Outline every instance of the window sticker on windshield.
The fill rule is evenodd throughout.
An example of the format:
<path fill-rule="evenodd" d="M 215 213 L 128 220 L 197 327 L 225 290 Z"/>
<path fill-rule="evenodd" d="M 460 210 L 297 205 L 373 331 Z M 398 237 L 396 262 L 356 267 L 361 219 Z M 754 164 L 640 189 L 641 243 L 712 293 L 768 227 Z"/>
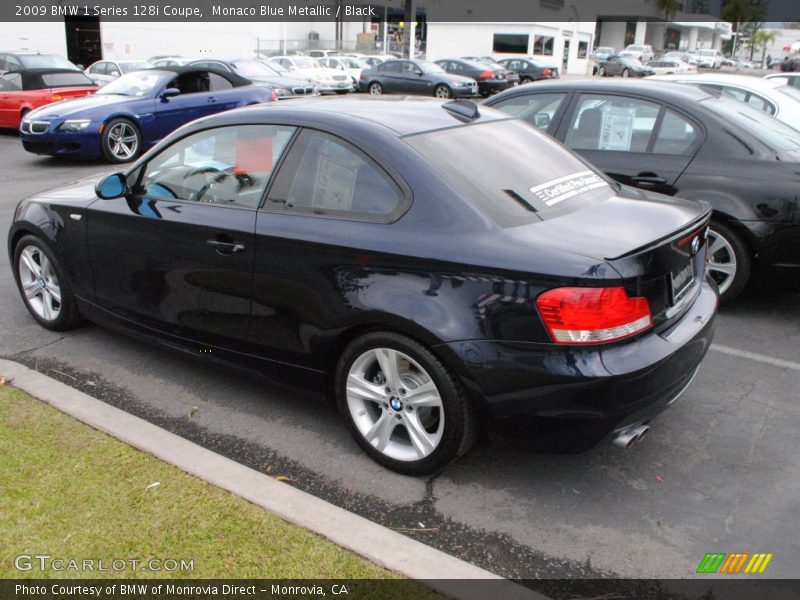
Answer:
<path fill-rule="evenodd" d="M 590 170 L 580 172 L 571 174 L 555 179 L 549 181 L 529 189 L 529 191 L 548 206 L 552 206 L 558 203 L 593 189 L 596 189 L 607 185 L 606 181 Z"/>
<path fill-rule="evenodd" d="M 599 150 L 622 151 L 630 152 L 635 113 L 635 109 L 612 109 L 603 114 L 601 133 L 601 137 L 599 146 Z"/>

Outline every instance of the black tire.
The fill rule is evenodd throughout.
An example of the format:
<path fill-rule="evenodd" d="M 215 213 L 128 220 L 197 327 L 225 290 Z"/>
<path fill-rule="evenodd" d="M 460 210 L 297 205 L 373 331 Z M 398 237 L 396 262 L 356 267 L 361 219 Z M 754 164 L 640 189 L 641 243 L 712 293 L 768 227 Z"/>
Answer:
<path fill-rule="evenodd" d="M 370 95 L 379 96 L 383 94 L 383 89 L 382 85 L 378 82 L 372 82 L 368 85 L 367 90 Z"/>
<path fill-rule="evenodd" d="M 467 395 L 461 383 L 429 349 L 412 339 L 392 332 L 373 332 L 356 339 L 345 348 L 337 364 L 334 383 L 337 406 L 354 440 L 373 460 L 394 471 L 408 475 L 426 475 L 436 472 L 469 450 L 476 440 L 478 433 L 477 413 L 473 404 Z M 440 441 L 434 450 L 422 459 L 414 460 L 399 460 L 388 456 L 370 444 L 359 430 L 349 409 L 346 391 L 347 378 L 356 360 L 364 354 L 377 348 L 386 348 L 399 351 L 412 358 L 427 372 L 440 394 L 443 409 L 444 423 Z"/>
<path fill-rule="evenodd" d="M 630 75 L 630 70 L 626 68 L 622 70 L 621 76 L 624 78 L 628 78 Z"/>
<path fill-rule="evenodd" d="M 710 225 L 711 235 L 716 234 L 725 240 L 733 252 L 735 260 L 735 274 L 726 289 L 720 289 L 720 301 L 724 303 L 729 302 L 741 294 L 749 281 L 752 269 L 752 254 L 742 237 L 726 224 L 718 220 L 712 220 Z M 709 244 L 707 259 L 707 271 L 718 284 L 723 282 L 718 282 L 710 262 L 715 258 L 710 255 L 711 247 Z"/>
<path fill-rule="evenodd" d="M 81 323 L 82 318 L 78 310 L 77 304 L 69 282 L 63 270 L 51 250 L 37 237 L 33 235 L 25 235 L 16 244 L 13 255 L 13 271 L 18 290 L 26 307 L 35 320 L 42 326 L 53 331 L 63 331 L 71 329 Z M 20 261 L 23 250 L 34 247 L 47 258 L 50 263 L 50 268 L 55 271 L 61 298 L 58 316 L 50 320 L 42 318 L 34 309 L 26 297 L 20 274 Z"/>
<path fill-rule="evenodd" d="M 449 99 L 453 97 L 452 91 L 447 85 L 442 84 L 435 86 L 433 93 L 434 97 L 442 99 Z"/>
<path fill-rule="evenodd" d="M 604 77 L 606 76 L 606 72 L 604 67 L 602 66 L 600 66 L 597 71 L 597 72 L 600 77 Z"/>
<path fill-rule="evenodd" d="M 525 76 L 521 78 L 521 84 L 526 84 L 530 83 L 534 81 L 533 78 Z"/>
<path fill-rule="evenodd" d="M 108 162 L 116 164 L 121 164 L 130 162 L 136 159 L 143 152 L 143 141 L 141 133 L 135 123 L 128 119 L 122 117 L 113 119 L 104 126 L 101 136 L 101 147 L 104 157 Z M 113 131 L 118 127 L 127 126 L 135 138 L 135 149 L 130 156 L 123 156 L 115 152 L 115 147 L 111 136 Z"/>

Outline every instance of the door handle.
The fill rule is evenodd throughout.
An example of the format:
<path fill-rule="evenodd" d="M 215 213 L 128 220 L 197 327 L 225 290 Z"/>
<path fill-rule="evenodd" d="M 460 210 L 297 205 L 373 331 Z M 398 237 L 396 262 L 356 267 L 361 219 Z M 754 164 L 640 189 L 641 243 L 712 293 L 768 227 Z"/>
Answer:
<path fill-rule="evenodd" d="M 209 99 L 208 97 L 208 103 L 216 103 L 217 101 L 218 100 L 214 97 L 210 97 Z"/>
<path fill-rule="evenodd" d="M 642 186 L 650 186 L 663 185 L 667 183 L 666 179 L 655 174 L 641 174 L 631 178 L 631 180 L 634 184 Z"/>
<path fill-rule="evenodd" d="M 220 254 L 227 255 L 244 252 L 246 248 L 244 244 L 233 242 L 228 242 L 215 239 L 210 239 L 205 243 L 215 248 L 216 252 Z"/>

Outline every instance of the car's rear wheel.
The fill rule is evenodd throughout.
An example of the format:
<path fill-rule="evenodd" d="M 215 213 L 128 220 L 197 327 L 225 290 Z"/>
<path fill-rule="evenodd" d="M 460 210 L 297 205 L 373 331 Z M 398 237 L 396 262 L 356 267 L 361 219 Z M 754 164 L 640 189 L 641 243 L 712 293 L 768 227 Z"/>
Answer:
<path fill-rule="evenodd" d="M 533 82 L 533 79 L 530 77 L 522 77 L 521 80 L 521 84 L 527 84 Z"/>
<path fill-rule="evenodd" d="M 344 351 L 337 366 L 335 386 L 338 406 L 354 439 L 370 457 L 386 467 L 404 474 L 420 475 L 433 473 L 470 449 L 477 435 L 477 421 L 474 408 L 461 384 L 427 348 L 412 339 L 391 332 L 374 332 L 355 340 Z"/>
<path fill-rule="evenodd" d="M 123 118 L 117 118 L 110 121 L 104 128 L 101 137 L 103 156 L 111 163 L 126 163 L 132 161 L 138 157 L 142 149 L 142 136 L 135 124 L 130 120 Z"/>
<path fill-rule="evenodd" d="M 717 221 L 712 221 L 708 232 L 706 270 L 707 274 L 716 282 L 723 302 L 737 297 L 744 289 L 750 277 L 752 261 L 749 250 L 743 240 L 729 226 Z"/>
<path fill-rule="evenodd" d="M 621 76 L 624 78 L 628 78 L 630 76 L 630 72 L 628 68 L 622 70 Z"/>
<path fill-rule="evenodd" d="M 448 86 L 444 85 L 438 85 L 434 90 L 434 96 L 441 99 L 448 99 L 452 97 L 452 92 Z"/>
<path fill-rule="evenodd" d="M 45 244 L 33 235 L 26 235 L 20 239 L 14 250 L 14 273 L 18 288 L 27 308 L 33 317 L 44 327 L 52 330 L 61 331 L 69 329 L 78 324 L 81 320 L 70 285 L 57 261 Z"/>
<path fill-rule="evenodd" d="M 372 82 L 368 88 L 370 95 L 379 96 L 383 94 L 383 89 L 381 84 L 377 82 Z"/>

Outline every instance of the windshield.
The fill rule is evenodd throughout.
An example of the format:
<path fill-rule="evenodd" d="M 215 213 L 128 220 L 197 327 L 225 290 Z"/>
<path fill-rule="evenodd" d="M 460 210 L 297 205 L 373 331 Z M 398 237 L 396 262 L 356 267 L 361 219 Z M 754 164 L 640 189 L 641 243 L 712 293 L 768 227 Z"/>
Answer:
<path fill-rule="evenodd" d="M 44 55 L 18 55 L 17 57 L 25 68 L 54 68 L 75 70 L 79 70 L 75 65 L 63 57 L 56 55 L 42 54 Z"/>
<path fill-rule="evenodd" d="M 346 68 L 358 69 L 362 69 L 365 65 L 356 59 L 350 58 L 339 58 L 340 62 L 342 62 Z"/>
<path fill-rule="evenodd" d="M 288 72 L 290 71 L 283 66 L 283 65 L 276 61 L 271 60 L 267 66 L 273 69 L 280 74 L 290 73 Z"/>
<path fill-rule="evenodd" d="M 715 56 L 716 52 L 717 51 L 711 50 L 700 50 L 699 53 L 700 56 Z"/>
<path fill-rule="evenodd" d="M 408 136 L 403 139 L 443 172 L 450 184 L 470 199 L 501 227 L 511 227 L 544 220 L 604 201 L 614 195 L 614 191 L 605 178 L 553 139 L 516 120 L 497 120 Z"/>
<path fill-rule="evenodd" d="M 55 73 L 43 74 L 42 77 L 43 82 L 46 86 L 51 88 L 58 87 L 81 86 L 96 86 L 84 73 L 77 71 L 75 72 L 63 73 Z"/>
<path fill-rule="evenodd" d="M 174 72 L 168 74 L 163 71 L 149 70 L 143 70 L 123 75 L 101 88 L 96 95 L 110 95 L 114 94 L 119 95 L 139 97 L 149 95 L 157 89 L 168 77 L 174 76 Z"/>
<path fill-rule="evenodd" d="M 746 103 L 722 96 L 703 100 L 706 106 L 726 120 L 731 121 L 761 141 L 774 150 L 790 152 L 800 158 L 800 132 L 765 113 L 752 107 Z"/>
<path fill-rule="evenodd" d="M 275 77 L 276 73 L 275 71 L 260 61 L 252 60 L 244 60 L 231 63 L 236 73 L 247 78 L 270 77 Z"/>
<path fill-rule="evenodd" d="M 300 69 L 311 69 L 322 68 L 322 65 L 316 60 L 312 58 L 304 57 L 296 57 L 292 59 L 295 66 Z"/>
<path fill-rule="evenodd" d="M 142 61 L 140 62 L 123 62 L 119 63 L 119 67 L 120 67 L 123 73 L 129 73 L 138 70 L 151 68 L 154 66 L 147 62 Z"/>
<path fill-rule="evenodd" d="M 423 61 L 419 61 L 415 63 L 425 74 L 445 73 L 445 71 L 438 65 L 434 63 L 430 63 Z"/>

